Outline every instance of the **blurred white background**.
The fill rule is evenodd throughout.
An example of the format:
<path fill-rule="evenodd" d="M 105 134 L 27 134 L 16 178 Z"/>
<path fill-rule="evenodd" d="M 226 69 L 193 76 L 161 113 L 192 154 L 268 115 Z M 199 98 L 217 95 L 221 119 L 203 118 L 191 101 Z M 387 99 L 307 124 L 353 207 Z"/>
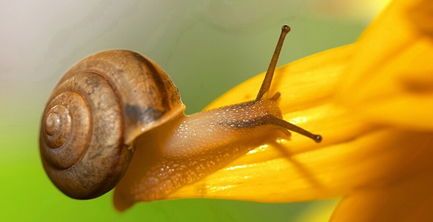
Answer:
<path fill-rule="evenodd" d="M 284 51 L 286 58 L 295 58 L 352 41 L 361 28 L 354 28 L 353 23 L 361 26 L 366 23 L 380 5 L 368 3 L 358 6 L 354 0 L 343 1 L 339 0 L 320 1 L 316 0 L 292 0 L 255 1 L 245 0 L 224 0 L 218 1 L 204 0 L 133 0 L 115 1 L 111 0 L 73 1 L 59 1 L 51 0 L 29 1 L 22 0 L 12 1 L 1 0 L 0 5 L 0 41 L 2 45 L 0 52 L 0 98 L 4 99 L 21 95 L 25 98 L 36 91 L 45 97 L 62 73 L 73 64 L 88 55 L 103 50 L 120 48 L 138 51 L 154 59 L 176 79 L 181 80 L 181 90 L 189 84 L 182 81 L 191 77 L 210 83 L 218 83 L 222 80 L 212 81 L 216 74 L 231 78 L 238 69 L 242 77 L 253 75 L 264 70 L 280 26 L 284 23 L 294 26 L 293 38 L 302 36 L 304 44 L 298 44 L 296 51 L 288 46 Z M 311 20 L 324 21 L 321 25 L 311 26 Z M 244 79 L 235 77 L 234 83 Z M 211 71 L 217 69 L 225 73 L 218 73 Z M 295 42 L 289 38 L 288 44 Z M 227 82 L 233 82 L 229 79 L 223 80 Z M 282 59 L 281 63 L 289 62 Z M 223 85 L 224 91 L 228 85 Z"/>

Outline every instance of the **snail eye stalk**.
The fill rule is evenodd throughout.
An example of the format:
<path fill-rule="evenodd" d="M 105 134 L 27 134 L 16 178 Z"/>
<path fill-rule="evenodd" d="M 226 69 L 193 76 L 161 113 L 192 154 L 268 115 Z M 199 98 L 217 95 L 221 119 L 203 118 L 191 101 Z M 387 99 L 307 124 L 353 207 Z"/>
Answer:
<path fill-rule="evenodd" d="M 272 81 L 275 70 L 279 57 L 286 35 L 290 32 L 291 28 L 287 25 L 283 25 L 281 29 L 281 33 L 268 68 L 260 89 L 256 98 L 256 102 L 257 101 L 261 100 L 265 94 L 269 91 Z M 322 136 L 320 135 L 314 134 L 300 127 L 286 121 L 277 117 L 272 115 L 269 115 L 263 120 L 268 124 L 276 125 L 288 130 L 298 133 L 311 139 L 318 143 L 322 142 Z M 272 100 L 276 100 L 280 97 L 280 93 L 278 92 L 268 99 Z"/>
<path fill-rule="evenodd" d="M 284 41 L 285 38 L 287 34 L 291 29 L 288 25 L 284 25 L 281 29 L 281 33 L 277 44 L 271 60 L 265 76 L 265 78 L 263 82 L 256 98 L 256 100 L 260 100 L 263 96 L 270 88 L 275 69 L 278 61 L 279 57 Z"/>

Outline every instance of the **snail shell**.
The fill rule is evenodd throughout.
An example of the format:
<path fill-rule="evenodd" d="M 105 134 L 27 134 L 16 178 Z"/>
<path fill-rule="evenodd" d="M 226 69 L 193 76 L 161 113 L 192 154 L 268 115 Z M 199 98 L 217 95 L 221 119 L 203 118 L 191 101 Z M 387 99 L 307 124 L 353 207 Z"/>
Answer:
<path fill-rule="evenodd" d="M 130 147 L 137 136 L 164 123 L 173 117 L 183 112 L 184 108 L 177 89 L 168 76 L 158 65 L 149 59 L 134 52 L 122 50 L 113 50 L 98 53 L 83 60 L 71 68 L 64 76 L 57 85 L 49 99 L 42 118 L 40 133 L 40 152 L 44 168 L 50 179 L 62 192 L 71 197 L 79 199 L 87 199 L 99 196 L 113 188 L 127 168 L 133 151 Z"/>

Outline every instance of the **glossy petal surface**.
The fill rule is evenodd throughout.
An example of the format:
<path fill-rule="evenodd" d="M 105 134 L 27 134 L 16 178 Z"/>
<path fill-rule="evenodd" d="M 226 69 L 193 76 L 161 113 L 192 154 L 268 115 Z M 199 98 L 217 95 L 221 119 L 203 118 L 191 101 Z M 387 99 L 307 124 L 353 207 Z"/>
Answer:
<path fill-rule="evenodd" d="M 351 63 L 339 84 L 340 88 L 339 99 L 351 109 L 359 111 L 373 121 L 398 126 L 405 127 L 415 130 L 433 130 L 433 116 L 431 110 L 433 110 L 433 68 L 432 64 L 433 56 L 433 28 L 430 24 L 433 19 L 433 2 L 425 0 L 408 1 L 398 0 L 391 4 L 367 29 L 357 43 L 356 52 Z"/>

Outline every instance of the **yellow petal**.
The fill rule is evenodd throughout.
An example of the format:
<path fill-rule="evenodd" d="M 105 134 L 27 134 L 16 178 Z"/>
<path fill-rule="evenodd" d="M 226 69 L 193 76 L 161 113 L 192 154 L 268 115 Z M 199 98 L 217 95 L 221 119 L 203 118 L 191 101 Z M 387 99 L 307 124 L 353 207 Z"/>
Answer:
<path fill-rule="evenodd" d="M 270 96 L 277 91 L 281 93 L 281 98 L 280 107 L 284 113 L 308 107 L 314 106 L 329 100 L 333 94 L 338 80 L 347 63 L 351 58 L 354 51 L 354 45 L 345 46 L 329 50 L 309 56 L 289 64 L 283 66 L 276 69 L 270 92 Z M 227 92 L 204 109 L 212 109 L 227 105 L 248 101 L 255 99 L 264 78 L 265 72 L 244 82 Z"/>
<path fill-rule="evenodd" d="M 331 221 L 336 222 L 344 222 L 348 221 L 355 222 L 394 221 L 413 221 L 422 222 L 433 221 L 433 196 L 431 195 L 431 189 L 433 186 L 433 173 L 430 171 L 398 182 L 393 184 L 389 184 L 371 189 L 358 190 L 357 192 L 349 195 L 340 203 L 333 215 Z"/>
<path fill-rule="evenodd" d="M 433 108 L 433 68 L 432 64 L 433 58 L 433 27 L 430 22 L 433 18 L 433 1 L 421 0 L 409 1 L 397 0 L 386 9 L 367 29 L 356 44 L 356 53 L 341 80 L 339 98 L 345 105 L 352 109 L 360 112 L 376 122 L 418 130 L 433 130 L 433 116 L 431 112 Z"/>
<path fill-rule="evenodd" d="M 433 34 L 433 23 L 429 22 L 433 19 L 433 5 L 430 0 L 417 0 L 413 1 L 408 1 L 406 2 L 407 6 L 405 6 L 407 9 L 408 16 L 411 21 L 415 27 L 415 29 L 423 34 L 427 34 L 431 36 L 432 38 Z"/>
<path fill-rule="evenodd" d="M 350 57 L 352 46 L 348 47 L 336 49 L 295 62 L 279 69 L 273 90 L 282 92 L 281 105 L 285 119 L 324 135 L 324 143 L 317 145 L 312 143 L 304 137 L 294 134 L 291 141 L 279 140 L 264 145 L 252 150 L 227 166 L 190 185 L 185 186 L 168 196 L 171 198 L 199 197 L 248 200 L 264 202 L 279 202 L 296 201 L 326 198 L 347 193 L 361 186 L 365 186 L 399 179 L 421 169 L 432 167 L 427 153 L 432 153 L 429 148 L 433 145 L 432 133 L 416 133 L 395 128 L 371 125 L 354 115 L 352 111 L 334 104 L 333 99 L 334 88 L 344 68 L 345 63 Z M 263 76 L 259 76 L 240 85 L 226 94 L 208 107 L 212 108 L 253 98 Z"/>
<path fill-rule="evenodd" d="M 255 149 L 226 167 L 191 185 L 186 186 L 171 195 L 172 198 L 191 197 L 199 197 L 250 200 L 264 202 L 277 202 L 300 201 L 327 198 L 348 193 L 359 187 L 373 186 L 401 179 L 421 170 L 432 168 L 431 163 L 433 140 L 433 134 L 423 134 L 387 129 L 380 129 L 359 135 L 359 139 L 341 141 L 335 144 L 329 144 L 314 150 L 293 154 L 293 150 L 299 149 L 289 144 L 273 144 Z"/>

